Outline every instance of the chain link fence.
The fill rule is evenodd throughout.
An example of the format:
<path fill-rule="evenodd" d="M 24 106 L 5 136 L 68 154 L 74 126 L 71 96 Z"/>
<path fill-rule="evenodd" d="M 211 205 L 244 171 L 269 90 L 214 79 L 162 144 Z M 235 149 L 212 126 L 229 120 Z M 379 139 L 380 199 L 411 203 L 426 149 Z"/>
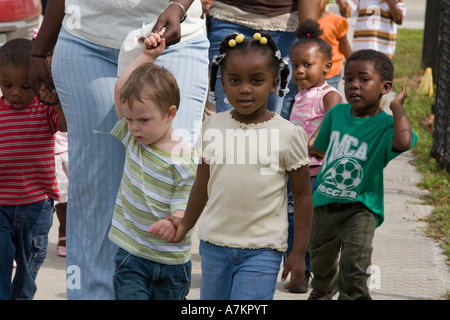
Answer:
<path fill-rule="evenodd" d="M 430 155 L 435 158 L 440 166 L 445 167 L 450 173 L 450 81 L 450 0 L 443 0 L 439 1 L 433 0 L 427 0 L 427 12 L 429 7 L 429 3 L 440 6 L 440 14 L 434 16 L 429 18 L 427 13 L 426 19 L 432 19 L 439 24 L 438 39 L 438 45 L 430 48 L 432 50 L 438 47 L 437 66 L 434 70 L 437 71 L 436 88 L 436 96 L 435 103 L 433 107 L 434 119 L 433 141 Z M 429 35 L 428 30 L 424 32 L 424 39 Z M 423 57 L 424 62 L 428 57 Z M 424 48 L 426 41 L 430 40 L 424 40 Z M 434 62 L 430 62 L 432 67 Z M 436 10 L 434 7 L 430 10 Z"/>

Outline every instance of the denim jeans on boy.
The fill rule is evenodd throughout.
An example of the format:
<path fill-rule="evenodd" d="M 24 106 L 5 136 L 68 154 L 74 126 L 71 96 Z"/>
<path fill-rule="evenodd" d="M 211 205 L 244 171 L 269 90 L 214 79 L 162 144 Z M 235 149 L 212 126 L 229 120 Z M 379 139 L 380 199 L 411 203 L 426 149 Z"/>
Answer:
<path fill-rule="evenodd" d="M 278 274 L 283 254 L 283 253 L 276 250 L 267 248 L 261 249 L 247 249 L 233 248 L 222 246 L 218 246 L 204 241 L 200 241 L 199 251 L 201 258 L 201 268 L 202 272 L 200 294 L 200 300 L 269 300 L 273 299 Z"/>
<path fill-rule="evenodd" d="M 52 224 L 53 214 L 55 210 L 53 199 L 48 199 L 39 202 L 27 205 L 7 206 L 0 206 L 0 300 L 19 299 L 33 299 L 37 289 L 35 281 L 38 272 L 47 254 L 48 238 L 48 234 Z M 14 259 L 18 263 L 13 280 L 11 284 Z"/>
<path fill-rule="evenodd" d="M 242 34 L 247 38 L 253 39 L 254 32 L 265 32 L 270 33 L 273 39 L 277 45 L 282 57 L 289 57 L 291 48 L 296 40 L 295 32 L 271 31 L 257 30 L 247 27 L 229 22 L 211 18 L 210 23 L 210 28 L 208 34 L 208 38 L 210 42 L 209 57 L 211 65 L 213 57 L 219 54 L 219 48 L 220 44 L 225 37 L 236 32 Z M 218 71 L 215 92 L 217 98 L 216 103 L 216 111 L 221 112 L 232 109 L 232 106 L 224 101 L 225 95 L 222 90 L 222 84 L 220 78 L 220 70 Z M 267 107 L 270 110 L 280 114 L 283 102 L 283 97 L 279 97 L 278 92 L 274 94 L 270 94 Z M 292 71 L 289 63 L 290 71 L 288 81 L 290 80 Z"/>
<path fill-rule="evenodd" d="M 191 260 L 184 264 L 176 265 L 166 265 L 133 255 L 123 249 L 119 248 L 115 257 L 115 268 L 113 282 L 114 292 L 116 300 L 184 300 L 188 293 L 190 288 L 191 278 Z"/>

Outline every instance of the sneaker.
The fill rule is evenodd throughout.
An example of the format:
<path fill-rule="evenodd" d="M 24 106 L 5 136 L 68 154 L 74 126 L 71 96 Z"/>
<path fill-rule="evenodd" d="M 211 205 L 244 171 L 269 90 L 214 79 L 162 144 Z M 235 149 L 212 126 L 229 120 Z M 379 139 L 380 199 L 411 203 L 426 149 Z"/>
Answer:
<path fill-rule="evenodd" d="M 66 252 L 66 247 L 65 243 L 66 239 L 65 237 L 61 237 L 58 239 L 57 248 L 57 252 L 58 256 L 65 257 L 66 257 L 67 251 Z"/>
<path fill-rule="evenodd" d="M 308 291 L 308 287 L 310 279 L 311 276 L 310 271 L 306 271 L 305 274 L 305 276 L 300 286 L 295 288 L 291 288 L 290 287 L 289 292 L 294 293 L 305 293 Z"/>
<path fill-rule="evenodd" d="M 337 290 L 335 290 L 328 292 L 322 292 L 315 290 L 313 290 L 308 298 L 308 300 L 332 300 L 333 296 L 337 293 Z"/>

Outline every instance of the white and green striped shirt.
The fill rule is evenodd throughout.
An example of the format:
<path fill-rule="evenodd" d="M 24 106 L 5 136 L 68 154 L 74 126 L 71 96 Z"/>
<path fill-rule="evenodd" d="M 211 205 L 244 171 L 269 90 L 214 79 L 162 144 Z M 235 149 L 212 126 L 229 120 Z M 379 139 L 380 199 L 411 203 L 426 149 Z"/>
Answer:
<path fill-rule="evenodd" d="M 163 151 L 152 145 L 143 145 L 129 134 L 125 117 L 114 126 L 111 133 L 126 146 L 126 157 L 123 175 L 115 206 L 109 238 L 120 247 L 134 255 L 164 264 L 179 264 L 187 262 L 190 258 L 191 234 L 189 233 L 184 240 L 179 243 L 167 243 L 160 238 L 149 233 L 150 226 L 157 221 L 164 218 L 178 210 L 185 210 L 190 191 L 195 178 L 197 166 L 194 152 L 186 155 L 174 157 L 169 153 Z"/>

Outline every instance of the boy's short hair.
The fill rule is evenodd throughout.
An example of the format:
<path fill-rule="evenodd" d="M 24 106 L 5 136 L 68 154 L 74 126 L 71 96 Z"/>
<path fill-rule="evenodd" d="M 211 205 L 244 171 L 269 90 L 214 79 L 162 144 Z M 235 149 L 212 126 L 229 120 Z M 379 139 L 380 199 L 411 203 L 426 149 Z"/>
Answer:
<path fill-rule="evenodd" d="M 33 44 L 33 41 L 28 39 L 22 38 L 17 38 L 9 41 L 4 44 L 0 49 L 0 67 L 7 65 L 12 65 L 17 68 L 20 67 L 29 67 L 30 63 L 30 56 Z"/>
<path fill-rule="evenodd" d="M 133 101 L 141 101 L 145 98 L 154 101 L 163 112 L 167 112 L 170 106 L 175 105 L 178 109 L 180 102 L 180 91 L 176 80 L 172 73 L 166 69 L 153 63 L 145 63 L 134 70 L 129 77 L 123 87 L 120 94 L 120 99 L 121 103 L 127 103 L 131 109 Z"/>
<path fill-rule="evenodd" d="M 381 81 L 393 81 L 394 73 L 394 67 L 392 62 L 390 58 L 385 54 L 379 51 L 371 49 L 362 49 L 364 50 L 359 50 L 353 53 L 346 61 L 346 67 L 350 61 L 373 61 L 375 70 L 379 73 Z"/>

